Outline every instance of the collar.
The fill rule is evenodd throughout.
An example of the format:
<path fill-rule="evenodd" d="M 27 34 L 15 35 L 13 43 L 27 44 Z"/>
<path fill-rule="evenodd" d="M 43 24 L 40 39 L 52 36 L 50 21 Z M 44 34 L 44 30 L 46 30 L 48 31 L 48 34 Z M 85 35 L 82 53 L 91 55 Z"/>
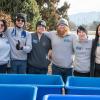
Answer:
<path fill-rule="evenodd" d="M 22 31 L 23 31 L 23 28 L 21 28 L 15 27 L 15 30 Z"/>

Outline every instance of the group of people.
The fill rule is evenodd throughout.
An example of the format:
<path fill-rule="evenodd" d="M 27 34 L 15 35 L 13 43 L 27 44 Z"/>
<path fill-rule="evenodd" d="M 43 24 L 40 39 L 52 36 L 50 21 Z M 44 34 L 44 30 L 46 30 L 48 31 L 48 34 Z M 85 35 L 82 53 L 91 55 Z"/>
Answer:
<path fill-rule="evenodd" d="M 98 25 L 96 30 L 95 39 L 92 40 L 88 39 L 88 34 L 87 30 L 83 26 L 79 26 L 77 29 L 76 34 L 71 33 L 70 30 L 68 22 L 66 19 L 62 18 L 59 20 L 56 26 L 56 30 L 54 31 L 49 31 L 49 33 L 46 29 L 46 22 L 43 20 L 39 20 L 36 25 L 36 32 L 31 33 L 25 30 L 26 17 L 21 13 L 19 13 L 15 16 L 14 21 L 14 27 L 11 27 L 7 28 L 7 24 L 5 20 L 0 20 L 0 73 L 6 73 L 8 68 L 12 69 L 11 70 L 11 73 L 22 74 L 26 74 L 24 73 L 31 74 L 47 74 L 48 70 L 48 65 L 51 64 L 52 68 L 52 74 L 54 74 L 61 75 L 64 81 L 65 82 L 66 82 L 66 78 L 71 75 L 78 76 L 88 76 L 86 77 L 92 76 L 99 77 L 100 75 L 100 28 L 100 24 Z"/>

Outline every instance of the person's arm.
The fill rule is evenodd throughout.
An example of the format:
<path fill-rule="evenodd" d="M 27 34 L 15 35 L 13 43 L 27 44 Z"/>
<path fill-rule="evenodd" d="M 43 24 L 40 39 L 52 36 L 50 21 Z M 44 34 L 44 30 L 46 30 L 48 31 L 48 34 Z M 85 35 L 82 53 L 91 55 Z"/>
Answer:
<path fill-rule="evenodd" d="M 51 62 L 52 58 L 52 49 L 50 49 L 48 53 L 48 58 Z"/>
<path fill-rule="evenodd" d="M 54 31 L 48 31 L 50 32 L 46 31 L 44 32 L 43 33 L 51 40 L 53 32 Z"/>
<path fill-rule="evenodd" d="M 31 51 L 32 47 L 32 40 L 31 33 L 28 33 L 26 39 L 27 37 L 25 46 L 23 46 L 23 51 L 26 51 L 24 52 L 29 53 Z"/>
<path fill-rule="evenodd" d="M 14 28 L 12 27 L 8 27 L 5 33 L 7 37 L 12 33 Z"/>
<path fill-rule="evenodd" d="M 74 51 L 74 45 L 76 42 L 78 38 L 76 34 L 73 34 L 73 53 Z"/>

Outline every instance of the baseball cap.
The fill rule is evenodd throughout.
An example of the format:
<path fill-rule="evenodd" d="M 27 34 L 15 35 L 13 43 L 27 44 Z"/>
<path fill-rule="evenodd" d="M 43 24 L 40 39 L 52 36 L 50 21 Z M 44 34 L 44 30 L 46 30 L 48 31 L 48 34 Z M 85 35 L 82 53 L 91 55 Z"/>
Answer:
<path fill-rule="evenodd" d="M 45 27 L 46 27 L 46 22 L 43 20 L 39 20 L 36 25 L 36 29 L 39 25 L 41 25 Z"/>

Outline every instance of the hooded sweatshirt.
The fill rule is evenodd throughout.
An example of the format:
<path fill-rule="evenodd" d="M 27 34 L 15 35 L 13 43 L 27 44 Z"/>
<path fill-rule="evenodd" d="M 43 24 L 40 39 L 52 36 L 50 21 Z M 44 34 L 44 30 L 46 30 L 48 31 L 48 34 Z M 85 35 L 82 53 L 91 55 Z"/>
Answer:
<path fill-rule="evenodd" d="M 31 34 L 29 32 L 25 31 L 21 28 L 14 27 L 10 27 L 7 31 L 8 38 L 11 46 L 11 59 L 14 60 L 26 60 L 27 58 L 27 53 L 29 53 L 30 52 L 32 48 L 31 41 Z M 17 50 L 16 47 L 17 42 L 18 43 L 18 39 L 20 42 L 20 46 L 24 48 L 21 50 Z M 23 30 L 24 32 L 22 36 L 22 34 Z"/>
<path fill-rule="evenodd" d="M 10 45 L 8 39 L 6 35 L 2 35 L 4 36 L 0 37 L 0 65 L 7 64 L 10 59 Z"/>

